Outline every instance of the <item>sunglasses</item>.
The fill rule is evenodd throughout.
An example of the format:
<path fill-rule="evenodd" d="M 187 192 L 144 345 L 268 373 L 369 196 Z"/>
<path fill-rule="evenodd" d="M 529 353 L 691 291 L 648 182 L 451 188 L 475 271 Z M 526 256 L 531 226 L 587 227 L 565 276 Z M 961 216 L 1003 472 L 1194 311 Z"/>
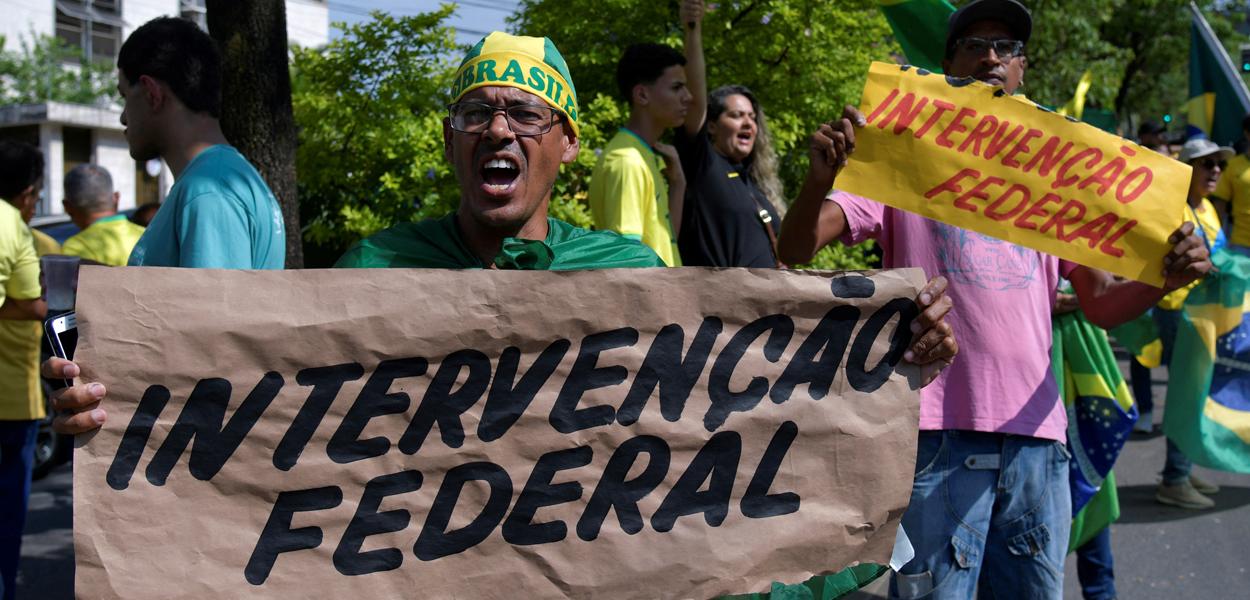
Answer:
<path fill-rule="evenodd" d="M 1022 55 L 1024 50 L 1024 43 L 1020 41 L 1011 39 L 997 39 L 993 40 L 977 37 L 966 37 L 956 40 L 955 47 L 965 52 L 978 56 L 983 55 L 992 49 L 999 58 L 1012 58 Z"/>
<path fill-rule="evenodd" d="M 1227 161 L 1208 158 L 1199 161 L 1195 164 L 1207 170 L 1213 170 L 1217 167 L 1222 171 L 1227 169 Z"/>

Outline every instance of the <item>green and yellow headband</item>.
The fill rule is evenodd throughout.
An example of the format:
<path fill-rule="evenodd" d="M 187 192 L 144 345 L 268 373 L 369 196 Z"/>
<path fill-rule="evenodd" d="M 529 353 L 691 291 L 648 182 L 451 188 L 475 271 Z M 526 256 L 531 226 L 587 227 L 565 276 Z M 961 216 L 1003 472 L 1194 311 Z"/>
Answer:
<path fill-rule="evenodd" d="M 458 101 L 471 90 L 485 86 L 510 86 L 534 94 L 567 117 L 575 135 L 579 135 L 579 119 L 575 88 L 565 61 L 550 39 L 512 35 L 497 31 L 489 34 L 475 45 L 468 53 L 457 71 L 451 87 L 452 102 Z"/>

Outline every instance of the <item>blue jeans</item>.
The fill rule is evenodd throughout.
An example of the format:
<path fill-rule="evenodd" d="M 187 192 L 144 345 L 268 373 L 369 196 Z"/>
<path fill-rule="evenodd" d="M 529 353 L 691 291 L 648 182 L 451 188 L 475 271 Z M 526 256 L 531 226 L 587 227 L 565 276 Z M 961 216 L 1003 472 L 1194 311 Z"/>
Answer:
<path fill-rule="evenodd" d="M 25 523 L 30 489 L 38 421 L 4 421 L 0 420 L 0 595 L 5 600 L 14 600 L 16 593 L 16 580 L 22 535 Z"/>
<path fill-rule="evenodd" d="M 1114 579 L 1114 567 L 1111 544 L 1110 527 L 1105 528 L 1076 550 L 1078 575 L 1084 600 L 1112 600 L 1116 598 Z"/>
<path fill-rule="evenodd" d="M 1162 484 L 1171 486 L 1183 484 L 1188 480 L 1193 468 L 1193 464 L 1183 452 L 1172 440 L 1168 438 L 1165 464 L 1162 474 Z"/>
<path fill-rule="evenodd" d="M 1144 418 L 1152 412 L 1153 405 L 1151 369 L 1144 366 L 1134 357 L 1130 357 L 1129 361 L 1130 367 L 1129 371 L 1131 387 L 1140 415 Z"/>
<path fill-rule="evenodd" d="M 952 430 L 920 432 L 915 480 L 910 504 L 901 521 L 915 549 L 916 557 L 890 579 L 890 598 L 965 599 L 969 598 L 1062 599 L 1064 564 L 1071 524 L 1068 453 L 1062 442 L 1015 435 Z"/>

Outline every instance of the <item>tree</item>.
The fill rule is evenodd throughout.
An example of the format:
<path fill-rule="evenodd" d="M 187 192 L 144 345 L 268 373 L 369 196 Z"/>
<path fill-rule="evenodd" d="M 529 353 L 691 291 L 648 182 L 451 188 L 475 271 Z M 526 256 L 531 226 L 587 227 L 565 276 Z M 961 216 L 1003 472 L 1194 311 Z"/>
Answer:
<path fill-rule="evenodd" d="M 1093 73 L 1093 84 L 1087 96 L 1087 104 L 1113 110 L 1123 120 L 1136 121 L 1133 117 L 1159 119 L 1163 114 L 1176 112 L 1188 98 L 1188 59 L 1191 17 L 1188 8 L 1189 0 L 1083 0 L 1076 11 L 1072 0 L 1036 0 L 1030 4 L 1034 18 L 1034 31 L 1028 47 L 1029 65 L 1024 90 L 1032 100 L 1052 106 L 1061 105 L 1070 99 L 1079 80 L 1087 69 Z M 1248 2 L 1244 0 L 1201 0 L 1197 3 L 1227 48 L 1234 56 L 1238 45 L 1247 38 L 1234 30 L 1234 23 L 1245 20 Z"/>
<path fill-rule="evenodd" d="M 303 267 L 303 256 L 295 169 L 296 131 L 292 107 L 284 3 L 259 0 L 207 0 L 207 22 L 210 34 L 217 43 L 222 55 L 222 108 L 221 123 L 224 134 L 257 169 L 273 191 L 282 209 L 286 233 L 286 264 L 289 269 Z"/>
<path fill-rule="evenodd" d="M 453 30 L 444 24 L 452 10 L 450 6 L 431 13 L 398 18 L 377 12 L 371 20 L 348 26 L 340 38 L 319 49 L 295 49 L 293 65 L 294 91 L 293 102 L 299 133 L 297 163 L 310 265 L 329 265 L 352 243 L 394 223 L 445 214 L 457 207 L 459 195 L 453 174 L 443 157 L 441 121 L 453 67 L 450 57 L 457 52 Z"/>
<path fill-rule="evenodd" d="M 756 93 L 764 109 L 782 166 L 782 179 L 788 192 L 796 194 L 807 167 L 806 139 L 820 123 L 840 116 L 843 105 L 858 104 L 870 61 L 889 60 L 900 51 L 874 0 L 815 2 L 808 0 L 734 0 L 718 3 L 704 18 L 704 42 L 710 88 L 732 83 L 746 85 Z M 625 119 L 625 104 L 616 97 L 614 78 L 616 64 L 625 46 L 638 42 L 657 41 L 681 48 L 677 0 L 523 0 L 512 24 L 520 34 L 550 37 L 562 51 L 573 75 L 582 107 L 582 154 L 557 187 L 557 194 L 576 199 L 583 199 L 595 161 L 595 148 L 601 148 Z M 823 268 L 862 268 L 870 264 L 869 246 L 825 250 L 813 264 Z"/>
<path fill-rule="evenodd" d="M 20 50 L 0 52 L 0 104 L 30 104 L 50 101 L 92 104 L 104 102 L 115 90 L 114 66 L 110 62 L 93 60 L 83 55 L 81 50 L 58 38 L 47 35 L 20 39 Z M 0 35 L 0 47 L 4 46 L 4 38 Z"/>
<path fill-rule="evenodd" d="M 1104 38 L 1129 52 L 1123 75 L 1115 96 L 1115 111 L 1123 116 L 1136 113 L 1156 118 L 1160 115 L 1176 111 L 1188 98 L 1188 65 L 1191 17 L 1188 0 L 1133 0 L 1104 25 L 1102 31 Z M 1247 38 L 1233 29 L 1235 19 L 1244 21 L 1247 4 L 1244 0 L 1201 0 L 1197 4 L 1214 30 L 1232 56 L 1237 56 L 1237 46 Z"/>

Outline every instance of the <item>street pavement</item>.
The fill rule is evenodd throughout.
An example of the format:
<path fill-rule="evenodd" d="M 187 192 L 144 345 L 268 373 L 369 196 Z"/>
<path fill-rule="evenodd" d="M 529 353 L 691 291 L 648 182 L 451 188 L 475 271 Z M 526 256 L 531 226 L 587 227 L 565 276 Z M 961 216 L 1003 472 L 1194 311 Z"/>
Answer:
<path fill-rule="evenodd" d="M 1201 476 L 1222 486 L 1222 491 L 1213 496 L 1217 507 L 1204 511 L 1190 511 L 1158 505 L 1153 499 L 1165 453 L 1165 439 L 1159 433 L 1131 438 L 1116 465 L 1122 516 L 1112 529 L 1118 597 L 1135 600 L 1171 600 L 1177 598 L 1250 598 L 1250 562 L 1245 549 L 1250 546 L 1250 475 L 1222 473 L 1197 468 Z M 34 485 L 22 555 L 17 594 L 17 600 L 68 600 L 73 598 L 73 563 L 71 493 L 72 475 L 68 463 Z M 1065 582 L 1065 599 L 1081 598 L 1073 555 L 1068 558 Z M 1155 369 L 1155 423 L 1160 423 L 1166 383 L 1166 370 Z M 864 599 L 885 596 L 885 578 L 855 596 Z"/>

